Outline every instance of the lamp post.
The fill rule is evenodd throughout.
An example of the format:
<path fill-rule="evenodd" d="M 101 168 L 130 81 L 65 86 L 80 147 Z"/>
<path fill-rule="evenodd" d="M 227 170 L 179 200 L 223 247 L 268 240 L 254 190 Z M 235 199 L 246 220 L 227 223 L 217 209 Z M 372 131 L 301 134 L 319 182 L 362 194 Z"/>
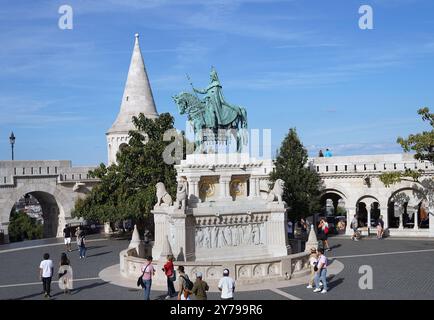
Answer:
<path fill-rule="evenodd" d="M 14 146 L 16 138 L 14 135 L 14 133 L 12 132 L 9 138 L 10 140 L 11 147 L 12 153 L 12 162 L 14 159 Z"/>

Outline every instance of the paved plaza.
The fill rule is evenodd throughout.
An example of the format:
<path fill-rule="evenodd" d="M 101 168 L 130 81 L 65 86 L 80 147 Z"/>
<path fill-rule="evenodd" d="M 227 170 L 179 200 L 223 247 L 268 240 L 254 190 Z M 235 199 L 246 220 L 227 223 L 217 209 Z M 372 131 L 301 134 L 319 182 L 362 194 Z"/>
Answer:
<path fill-rule="evenodd" d="M 332 262 L 330 268 L 340 272 L 331 276 L 329 294 L 316 294 L 305 288 L 304 279 L 297 279 L 277 284 L 264 284 L 264 289 L 247 290 L 249 288 L 240 288 L 241 291 L 236 293 L 236 300 L 269 300 L 364 299 L 368 300 L 389 299 L 434 299 L 434 278 L 431 276 L 434 262 L 434 241 L 426 239 L 387 239 L 379 241 L 375 239 L 364 239 L 357 243 L 345 238 L 332 238 L 330 242 L 333 250 L 327 254 Z M 109 299 L 118 300 L 142 300 L 143 291 L 133 287 L 118 286 L 105 281 L 100 278 L 101 271 L 119 264 L 119 252 L 128 246 L 128 239 L 94 238 L 89 239 L 87 259 L 79 260 L 77 249 L 69 254 L 74 273 L 74 289 L 72 295 L 64 295 L 55 281 L 52 285 L 52 300 L 86 300 L 90 299 L 103 300 Z M 35 300 L 43 299 L 42 286 L 38 278 L 39 272 L 38 267 L 44 253 L 49 252 L 56 267 L 64 247 L 60 239 L 47 239 L 0 246 L 0 299 Z M 358 285 L 360 277 L 359 267 L 367 265 L 373 268 L 373 290 L 361 290 Z M 161 299 L 165 295 L 165 291 L 153 290 L 151 299 Z M 208 299 L 219 299 L 216 288 L 212 288 Z"/>

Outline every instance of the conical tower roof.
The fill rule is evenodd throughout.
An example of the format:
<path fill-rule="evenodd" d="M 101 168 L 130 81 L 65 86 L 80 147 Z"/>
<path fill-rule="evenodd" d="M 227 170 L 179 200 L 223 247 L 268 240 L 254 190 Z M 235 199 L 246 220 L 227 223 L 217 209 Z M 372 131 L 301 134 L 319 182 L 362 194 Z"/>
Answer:
<path fill-rule="evenodd" d="M 158 117 L 158 115 L 155 104 L 150 84 L 141 52 L 139 44 L 139 35 L 135 33 L 135 42 L 127 79 L 122 100 L 120 111 L 116 120 L 113 124 L 108 133 L 113 133 L 117 132 L 122 133 L 126 133 L 130 130 L 134 130 L 135 128 L 132 122 L 132 116 L 138 116 L 141 112 L 147 117 L 152 119 Z"/>

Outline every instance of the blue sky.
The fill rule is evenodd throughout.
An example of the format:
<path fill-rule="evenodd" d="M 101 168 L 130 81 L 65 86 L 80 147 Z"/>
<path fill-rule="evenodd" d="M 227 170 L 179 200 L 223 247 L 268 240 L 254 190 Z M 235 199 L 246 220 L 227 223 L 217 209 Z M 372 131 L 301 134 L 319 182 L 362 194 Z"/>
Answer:
<path fill-rule="evenodd" d="M 171 96 L 190 88 L 184 74 L 188 73 L 197 87 L 204 87 L 208 84 L 210 65 L 217 67 L 226 99 L 231 103 L 247 107 L 250 128 L 271 128 L 273 149 L 277 148 L 289 128 L 296 127 L 304 144 L 313 155 L 321 148 L 330 147 L 335 155 L 386 153 L 401 152 L 395 138 L 426 129 L 415 111 L 422 106 L 434 107 L 434 2 L 430 0 L 334 0 L 324 1 L 302 0 L 182 0 L 109 0 L 103 1 L 81 0 L 58 1 L 2 0 L 0 8 L 0 160 L 10 159 L 9 135 L 12 129 L 16 136 L 16 158 L 24 160 L 39 159 L 71 159 L 75 165 L 93 165 L 107 161 L 105 134 L 115 119 L 119 109 L 134 42 L 134 33 L 139 32 L 141 46 L 159 112 L 171 112 L 176 118 L 176 127 L 185 128 L 185 118 L 178 115 Z M 58 29 L 58 7 L 66 3 L 74 9 L 74 30 Z M 364 4 L 372 5 L 374 13 L 374 30 L 362 30 L 358 28 L 359 7 Z"/>

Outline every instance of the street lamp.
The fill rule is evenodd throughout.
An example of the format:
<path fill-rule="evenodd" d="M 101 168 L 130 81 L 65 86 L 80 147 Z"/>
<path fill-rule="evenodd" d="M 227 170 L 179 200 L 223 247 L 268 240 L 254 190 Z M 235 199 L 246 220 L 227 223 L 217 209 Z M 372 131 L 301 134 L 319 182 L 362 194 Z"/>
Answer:
<path fill-rule="evenodd" d="M 14 133 L 12 132 L 9 138 L 10 140 L 11 147 L 12 151 L 12 160 L 14 160 L 14 146 L 16 138 L 14 135 Z"/>

